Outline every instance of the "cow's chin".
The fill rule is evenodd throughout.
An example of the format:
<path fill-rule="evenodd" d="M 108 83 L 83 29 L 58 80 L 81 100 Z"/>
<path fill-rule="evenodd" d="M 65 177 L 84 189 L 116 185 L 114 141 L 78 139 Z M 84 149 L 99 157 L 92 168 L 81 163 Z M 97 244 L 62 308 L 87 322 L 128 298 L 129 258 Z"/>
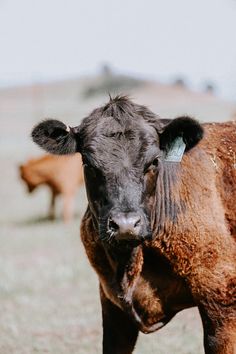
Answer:
<path fill-rule="evenodd" d="M 118 247 L 131 248 L 136 247 L 143 243 L 144 239 L 140 238 L 138 240 L 138 238 L 136 239 L 127 239 L 115 240 L 116 244 L 120 246 Z"/>
<path fill-rule="evenodd" d="M 147 241 L 151 241 L 152 237 L 152 235 L 153 234 L 149 233 L 145 235 L 136 236 L 136 238 L 129 237 L 127 234 L 127 237 L 122 236 L 120 239 L 117 234 L 116 238 L 115 236 L 109 237 L 111 238 L 103 237 L 101 234 L 100 238 L 104 245 L 108 247 L 123 249 L 127 249 L 134 248 L 145 243 Z"/>
<path fill-rule="evenodd" d="M 114 250 L 116 249 L 120 251 L 121 250 L 125 250 L 132 249 L 139 246 L 140 245 L 145 241 L 141 239 L 123 240 L 125 239 L 120 240 L 116 240 L 114 237 L 114 239 L 109 241 L 110 242 L 104 241 L 103 242 L 104 246 L 108 248 L 110 248 Z"/>

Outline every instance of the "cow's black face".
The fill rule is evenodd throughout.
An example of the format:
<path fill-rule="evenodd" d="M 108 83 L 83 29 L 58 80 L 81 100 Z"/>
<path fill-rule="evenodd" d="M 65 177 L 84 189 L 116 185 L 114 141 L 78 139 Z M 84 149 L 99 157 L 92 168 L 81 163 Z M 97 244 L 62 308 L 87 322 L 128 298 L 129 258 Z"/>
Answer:
<path fill-rule="evenodd" d="M 158 160 L 162 154 L 159 148 L 159 142 L 158 135 L 154 127 L 149 125 L 141 119 L 131 122 L 128 120 L 122 124 L 116 121 L 112 117 L 105 117 L 100 121 L 99 128 L 94 130 L 92 138 L 83 140 L 81 149 L 84 165 L 84 173 L 88 199 L 91 210 L 97 222 L 101 239 L 111 242 L 114 240 L 134 240 L 138 241 L 148 239 L 151 235 L 149 202 L 153 195 L 155 190 L 155 179 L 157 174 L 158 164 Z M 86 126 L 81 125 L 81 135 L 87 137 Z"/>
<path fill-rule="evenodd" d="M 90 210 L 97 225 L 101 239 L 110 243 L 118 241 L 140 242 L 151 237 L 151 214 L 154 207 L 154 200 L 164 196 L 156 196 L 156 179 L 158 178 L 159 162 L 171 154 L 175 141 L 181 137 L 186 145 L 186 151 L 195 146 L 202 137 L 203 130 L 197 122 L 187 117 L 178 118 L 172 121 L 161 120 L 154 114 L 146 108 L 135 104 L 123 97 L 114 98 L 106 105 L 93 111 L 90 116 L 86 117 L 78 128 L 71 128 L 56 120 L 49 120 L 41 123 L 35 127 L 32 133 L 33 140 L 47 151 L 52 153 L 63 154 L 78 152 L 82 153 L 86 187 Z"/>

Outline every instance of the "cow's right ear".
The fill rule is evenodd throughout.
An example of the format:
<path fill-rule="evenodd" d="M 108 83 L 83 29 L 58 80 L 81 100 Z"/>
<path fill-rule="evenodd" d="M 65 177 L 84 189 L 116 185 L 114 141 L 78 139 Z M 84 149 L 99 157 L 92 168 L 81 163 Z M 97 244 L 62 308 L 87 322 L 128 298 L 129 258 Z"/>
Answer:
<path fill-rule="evenodd" d="M 72 128 L 57 120 L 49 119 L 40 123 L 33 128 L 31 135 L 34 142 L 49 153 L 61 155 L 66 154 L 71 154 L 75 153 L 79 151 L 77 139 L 78 137 L 78 128 Z"/>

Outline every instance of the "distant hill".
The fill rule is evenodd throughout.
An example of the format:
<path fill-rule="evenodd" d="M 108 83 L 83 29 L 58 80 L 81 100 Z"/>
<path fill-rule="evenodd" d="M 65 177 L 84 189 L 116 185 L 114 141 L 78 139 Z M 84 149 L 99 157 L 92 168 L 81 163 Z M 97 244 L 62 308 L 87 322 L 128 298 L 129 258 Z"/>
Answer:
<path fill-rule="evenodd" d="M 109 98 L 108 94 L 128 94 L 135 102 L 146 105 L 156 113 L 162 117 L 167 117 L 172 118 L 180 115 L 187 114 L 195 117 L 201 121 L 226 121 L 235 118 L 236 107 L 236 103 L 228 102 L 221 99 L 214 95 L 211 91 L 202 93 L 192 91 L 184 85 L 177 83 L 170 85 L 166 85 L 153 81 L 147 81 L 123 75 L 116 75 L 109 73 L 92 77 L 86 77 L 49 83 L 40 83 L 30 86 L 10 88 L 0 90 L 0 117 L 1 121 L 0 140 L 0 145 L 1 151 L 19 149 L 26 149 L 30 146 L 31 149 L 37 149 L 33 145 L 29 137 L 32 126 L 45 117 L 55 117 L 62 120 L 71 125 L 78 125 L 82 118 L 87 115 L 90 111 L 100 105 L 105 103 Z"/>
<path fill-rule="evenodd" d="M 90 81 L 84 86 L 83 95 L 84 98 L 90 98 L 94 96 L 111 94 L 112 95 L 118 94 L 124 91 L 126 92 L 129 91 L 134 90 L 140 86 L 144 85 L 145 81 L 139 79 L 124 75 L 116 75 L 108 73 L 94 78 Z"/>

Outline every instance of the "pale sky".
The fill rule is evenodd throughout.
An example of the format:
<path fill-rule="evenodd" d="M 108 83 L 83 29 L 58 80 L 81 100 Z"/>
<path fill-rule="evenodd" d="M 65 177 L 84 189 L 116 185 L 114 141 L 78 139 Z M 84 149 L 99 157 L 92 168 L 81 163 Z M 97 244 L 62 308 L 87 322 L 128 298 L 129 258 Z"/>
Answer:
<path fill-rule="evenodd" d="M 39 80 L 58 79 L 96 73 L 102 62 L 110 63 L 116 71 L 167 81 L 176 76 L 182 76 L 188 79 L 193 88 L 199 89 L 205 80 L 210 80 L 216 83 L 219 88 L 219 94 L 227 98 L 236 100 L 236 0 L 83 0 L 0 0 L 0 42 L 1 46 L 0 67 L 0 85 L 27 83 Z"/>

